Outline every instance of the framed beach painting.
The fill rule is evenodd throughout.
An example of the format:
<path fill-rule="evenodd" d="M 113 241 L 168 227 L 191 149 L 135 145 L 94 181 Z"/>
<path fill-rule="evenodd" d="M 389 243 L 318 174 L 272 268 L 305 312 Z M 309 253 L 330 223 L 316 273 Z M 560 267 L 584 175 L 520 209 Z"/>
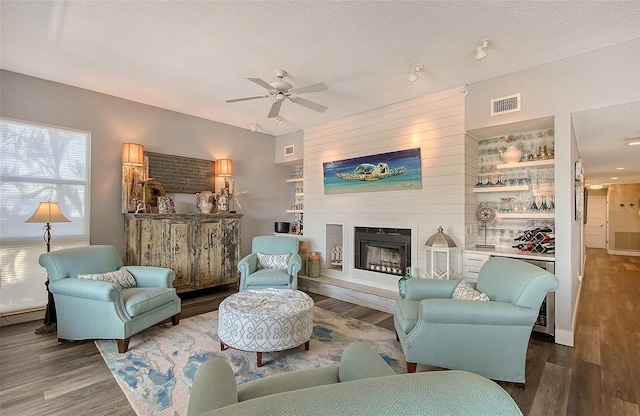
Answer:
<path fill-rule="evenodd" d="M 421 189 L 421 152 L 420 148 L 404 150 L 378 154 L 323 163 L 324 183 L 324 195 L 366 192 Z"/>

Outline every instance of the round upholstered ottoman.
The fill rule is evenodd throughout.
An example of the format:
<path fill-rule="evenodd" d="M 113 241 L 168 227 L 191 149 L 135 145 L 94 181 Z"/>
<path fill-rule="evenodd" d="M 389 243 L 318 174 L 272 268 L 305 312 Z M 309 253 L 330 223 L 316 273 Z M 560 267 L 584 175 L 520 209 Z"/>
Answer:
<path fill-rule="evenodd" d="M 257 365 L 262 366 L 262 352 L 282 351 L 305 344 L 305 350 L 309 350 L 309 342 L 313 329 L 313 300 L 304 292 L 286 289 L 265 289 L 263 290 L 247 290 L 232 295 L 223 300 L 219 306 L 218 334 L 222 351 L 229 347 L 246 351 L 255 351 L 257 355 Z"/>

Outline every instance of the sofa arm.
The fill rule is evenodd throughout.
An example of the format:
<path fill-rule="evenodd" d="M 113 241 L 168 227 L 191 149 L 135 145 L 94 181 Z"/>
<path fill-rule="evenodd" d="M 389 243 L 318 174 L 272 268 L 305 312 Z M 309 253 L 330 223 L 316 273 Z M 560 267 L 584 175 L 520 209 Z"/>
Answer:
<path fill-rule="evenodd" d="M 451 299 L 454 291 L 459 282 L 458 280 L 419 279 L 408 279 L 406 282 L 406 292 L 405 299 L 410 300 L 419 300 L 433 298 L 444 298 Z"/>
<path fill-rule="evenodd" d="M 339 368 L 339 376 L 340 382 L 350 381 L 383 376 L 394 375 L 396 374 L 392 368 L 366 343 L 357 341 L 350 344 L 344 349 Z"/>
<path fill-rule="evenodd" d="M 479 301 L 444 299 L 425 299 L 420 302 L 420 310 L 419 315 L 421 320 L 425 322 L 434 323 L 478 325 L 533 325 L 538 315 L 538 311 L 530 308 L 525 308 L 519 307 L 510 303 L 493 301 Z"/>
<path fill-rule="evenodd" d="M 120 269 L 127 269 L 134 277 L 136 281 L 136 285 L 139 287 L 155 287 L 172 288 L 175 277 L 175 272 L 171 269 L 162 267 L 146 266 L 124 266 Z"/>
<path fill-rule="evenodd" d="M 256 272 L 257 268 L 257 255 L 254 253 L 252 253 L 243 258 L 238 264 L 238 269 L 240 272 L 242 277 L 245 278 L 251 274 Z"/>
<path fill-rule="evenodd" d="M 238 403 L 237 388 L 234 372 L 226 361 L 219 359 L 210 359 L 200 366 L 195 375 L 189 399 L 187 415 L 192 416 L 198 415 L 223 407 Z"/>
<path fill-rule="evenodd" d="M 121 288 L 115 284 L 109 282 L 96 280 L 89 280 L 73 278 L 67 278 L 55 281 L 50 281 L 49 285 L 49 289 L 52 294 L 88 299 L 106 302 L 113 302 L 120 296 Z"/>
<path fill-rule="evenodd" d="M 297 275 L 301 268 L 301 258 L 299 254 L 295 253 L 289 257 L 287 269 L 288 274 L 292 276 L 297 276 Z"/>

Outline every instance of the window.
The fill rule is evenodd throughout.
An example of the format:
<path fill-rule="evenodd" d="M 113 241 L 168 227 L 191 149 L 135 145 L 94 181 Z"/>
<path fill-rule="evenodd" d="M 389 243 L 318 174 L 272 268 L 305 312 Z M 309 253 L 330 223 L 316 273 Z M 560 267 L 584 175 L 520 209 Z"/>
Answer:
<path fill-rule="evenodd" d="M 5 314 L 42 308 L 47 302 L 45 283 L 47 278 L 45 269 L 38 264 L 39 255 L 46 251 L 46 245 L 43 239 L 45 224 L 24 223 L 38 207 L 39 202 L 48 201 L 57 202 L 70 223 L 51 223 L 51 250 L 89 244 L 90 158 L 90 132 L 81 131 L 4 118 L 0 118 L 0 312 Z"/>

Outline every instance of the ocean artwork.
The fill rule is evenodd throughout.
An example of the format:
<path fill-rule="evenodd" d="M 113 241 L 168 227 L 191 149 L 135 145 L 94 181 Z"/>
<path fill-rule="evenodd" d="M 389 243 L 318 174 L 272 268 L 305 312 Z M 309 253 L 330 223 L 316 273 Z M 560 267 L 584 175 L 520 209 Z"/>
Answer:
<path fill-rule="evenodd" d="M 421 152 L 420 148 L 411 149 L 366 156 L 323 163 L 324 183 L 324 191 L 325 195 L 366 192 L 421 189 Z"/>

